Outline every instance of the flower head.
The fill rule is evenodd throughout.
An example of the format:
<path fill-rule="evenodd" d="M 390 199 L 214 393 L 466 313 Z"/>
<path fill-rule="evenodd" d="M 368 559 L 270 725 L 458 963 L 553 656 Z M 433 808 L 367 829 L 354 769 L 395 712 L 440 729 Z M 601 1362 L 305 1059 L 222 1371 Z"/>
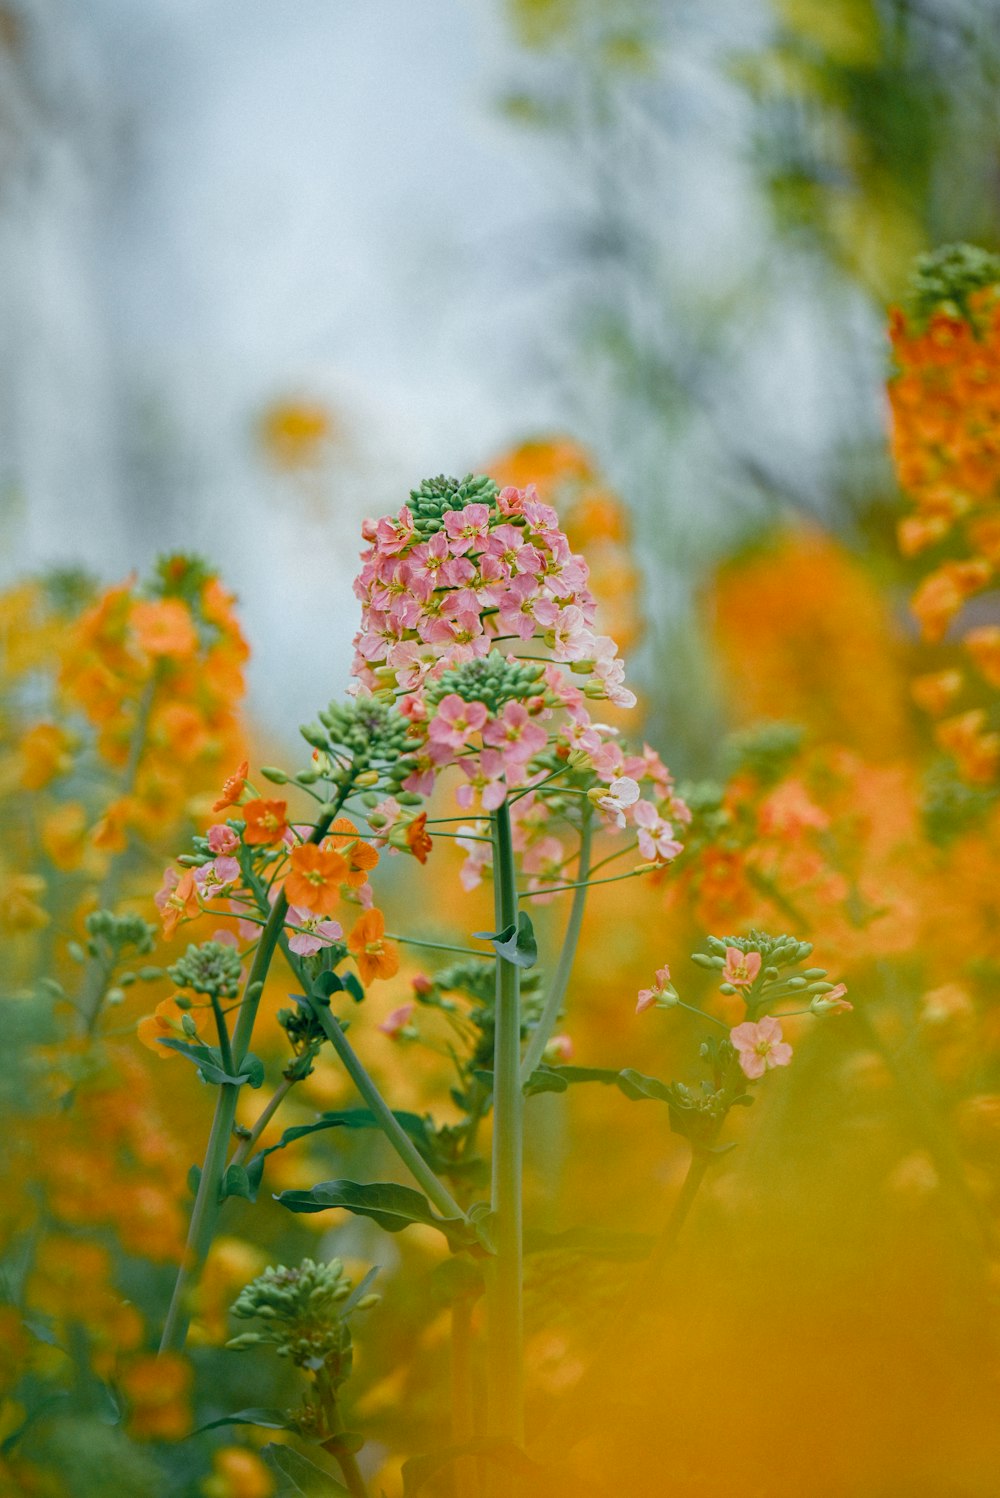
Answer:
<path fill-rule="evenodd" d="M 770 1068 L 789 1065 L 793 1053 L 790 1045 L 782 1040 L 782 1031 L 779 1021 L 772 1016 L 766 1016 L 757 1022 L 745 1022 L 730 1030 L 730 1041 L 736 1051 L 741 1069 L 749 1079 L 758 1079 Z"/>
<path fill-rule="evenodd" d="M 757 978 L 762 964 L 762 956 L 758 951 L 741 952 L 737 947 L 726 947 L 725 964 L 721 972 L 721 979 L 735 987 L 749 989 Z"/>
<path fill-rule="evenodd" d="M 652 1007 L 663 1008 L 675 1007 L 680 1001 L 675 989 L 670 981 L 670 969 L 666 965 L 656 971 L 654 982 L 650 988 L 639 991 L 636 1009 L 637 1015 Z"/>

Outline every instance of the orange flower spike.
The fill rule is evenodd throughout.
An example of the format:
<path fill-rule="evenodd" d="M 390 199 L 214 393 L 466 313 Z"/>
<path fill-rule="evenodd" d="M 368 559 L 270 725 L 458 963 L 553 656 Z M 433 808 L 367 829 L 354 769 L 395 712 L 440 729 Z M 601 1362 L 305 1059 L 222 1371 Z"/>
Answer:
<path fill-rule="evenodd" d="M 377 978 L 392 978 L 399 970 L 400 963 L 397 948 L 385 942 L 385 919 L 381 911 L 375 907 L 364 913 L 354 926 L 347 940 L 348 948 L 355 957 L 363 983 L 367 985 Z"/>
<path fill-rule="evenodd" d="M 212 812 L 218 812 L 237 804 L 244 792 L 246 779 L 249 769 L 248 761 L 244 760 L 235 772 L 224 781 L 222 796 L 212 806 Z"/>
<path fill-rule="evenodd" d="M 190 611 L 180 599 L 169 598 L 160 600 L 140 600 L 132 606 L 130 621 L 136 641 L 148 655 L 183 660 L 189 659 L 196 654 L 198 647 L 198 636 Z"/>
<path fill-rule="evenodd" d="M 431 836 L 426 832 L 427 814 L 422 812 L 408 824 L 405 835 L 407 845 L 415 858 L 422 864 L 426 864 L 428 856 L 432 850 L 433 844 Z"/>
<path fill-rule="evenodd" d="M 242 839 L 246 845 L 266 845 L 280 842 L 288 828 L 286 813 L 288 804 L 283 800 L 254 800 L 243 804 L 241 810 L 247 824 Z"/>
<path fill-rule="evenodd" d="M 305 909 L 316 915 L 331 915 L 338 903 L 341 884 L 347 880 L 349 871 L 347 859 L 334 849 L 319 847 L 311 842 L 295 848 L 291 854 L 290 869 L 284 884 L 284 892 L 289 905 Z"/>

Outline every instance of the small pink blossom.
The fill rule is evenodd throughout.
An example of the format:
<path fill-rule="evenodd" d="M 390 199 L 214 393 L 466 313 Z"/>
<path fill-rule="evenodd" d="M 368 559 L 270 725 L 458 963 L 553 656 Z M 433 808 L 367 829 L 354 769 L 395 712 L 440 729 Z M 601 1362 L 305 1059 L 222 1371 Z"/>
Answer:
<path fill-rule="evenodd" d="M 464 748 L 471 735 L 483 729 L 488 717 L 487 707 L 481 702 L 467 702 L 456 693 L 450 693 L 441 700 L 429 727 L 432 758 L 439 763 L 454 751 Z"/>
<path fill-rule="evenodd" d="M 392 1039 L 399 1039 L 406 1031 L 416 1005 L 412 1002 L 406 1002 L 395 1009 L 378 1025 L 378 1029 Z"/>
<path fill-rule="evenodd" d="M 652 803 L 641 799 L 635 806 L 633 817 L 638 829 L 637 839 L 640 852 L 648 861 L 669 862 L 682 851 L 682 844 L 674 839 L 672 825 L 661 817 Z"/>
<path fill-rule="evenodd" d="M 232 828 L 225 824 L 215 824 L 208 829 L 207 838 L 208 845 L 213 854 L 218 855 L 232 854 L 239 845 L 239 837 Z"/>
<path fill-rule="evenodd" d="M 340 923 L 324 917 L 319 917 L 300 907 L 291 906 L 288 912 L 288 926 L 298 928 L 290 938 L 288 944 L 290 950 L 301 956 L 311 956 L 342 938 L 343 932 Z"/>
<path fill-rule="evenodd" d="M 652 1007 L 667 1008 L 675 1006 L 679 1001 L 676 991 L 670 981 L 670 971 L 668 965 L 656 970 L 654 982 L 650 988 L 639 991 L 635 1013 L 639 1014 Z"/>
<path fill-rule="evenodd" d="M 760 952 L 750 951 L 745 954 L 735 947 L 726 947 L 726 963 L 721 973 L 721 980 L 738 988 L 750 988 L 761 970 L 762 960 Z"/>
<path fill-rule="evenodd" d="M 492 868 L 492 845 L 485 837 L 484 823 L 478 823 L 473 826 L 460 825 L 456 839 L 457 846 L 463 850 L 467 856 L 459 875 L 463 888 L 469 893 L 480 885 L 485 870 Z"/>
<path fill-rule="evenodd" d="M 789 1064 L 793 1053 L 791 1045 L 782 1040 L 782 1030 L 778 1020 L 771 1016 L 766 1016 L 756 1023 L 747 1021 L 730 1030 L 730 1041 L 737 1053 L 740 1066 L 745 1075 L 751 1079 L 759 1079 L 768 1069 Z"/>
<path fill-rule="evenodd" d="M 824 993 L 815 995 L 810 1004 L 810 1010 L 815 1014 L 821 1015 L 827 1013 L 848 1012 L 852 1011 L 854 1006 L 845 998 L 847 991 L 846 985 L 842 981 Z"/>
<path fill-rule="evenodd" d="M 620 830 L 626 826 L 625 811 L 638 801 L 640 792 L 637 782 L 630 777 L 621 776 L 612 780 L 609 787 L 605 790 L 594 788 L 588 794 L 593 803 L 608 816 Z"/>
<path fill-rule="evenodd" d="M 546 731 L 532 720 L 523 704 L 515 701 L 508 701 L 499 717 L 491 720 L 483 730 L 484 743 L 500 751 L 508 767 L 519 764 L 523 765 L 545 746 L 547 739 Z"/>
<path fill-rule="evenodd" d="M 211 863 L 203 865 L 195 870 L 194 877 L 202 898 L 208 900 L 229 892 L 233 886 L 241 883 L 242 873 L 239 861 L 232 857 L 220 856 Z"/>
<path fill-rule="evenodd" d="M 458 555 L 466 553 L 478 542 L 485 540 L 490 517 L 490 507 L 484 504 L 474 503 L 461 510 L 445 512 L 443 522 L 452 553 Z"/>

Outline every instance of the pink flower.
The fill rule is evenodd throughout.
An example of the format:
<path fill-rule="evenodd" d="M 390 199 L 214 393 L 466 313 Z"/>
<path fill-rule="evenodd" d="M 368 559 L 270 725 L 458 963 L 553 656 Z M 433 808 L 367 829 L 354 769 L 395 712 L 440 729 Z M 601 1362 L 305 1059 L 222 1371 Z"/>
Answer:
<path fill-rule="evenodd" d="M 485 540 L 490 517 L 490 510 L 487 505 L 477 503 L 466 506 L 463 510 L 445 512 L 443 522 L 453 555 L 459 555 L 466 553 L 478 542 Z"/>
<path fill-rule="evenodd" d="M 522 765 L 545 746 L 547 739 L 546 731 L 531 720 L 526 708 L 520 702 L 508 701 L 499 717 L 491 720 L 483 730 L 484 743 L 501 751 L 506 765 Z"/>
<path fill-rule="evenodd" d="M 626 826 L 625 811 L 638 801 L 640 792 L 636 781 L 626 776 L 621 776 L 612 780 L 608 789 L 595 788 L 588 793 L 589 799 L 612 820 L 614 825 L 621 829 Z"/>
<path fill-rule="evenodd" d="M 751 1079 L 759 1079 L 767 1069 L 789 1064 L 793 1053 L 790 1045 L 782 1040 L 782 1031 L 778 1020 L 771 1016 L 765 1016 L 758 1022 L 745 1022 L 730 1030 L 730 1041 L 737 1052 L 740 1066 L 746 1076 Z"/>
<path fill-rule="evenodd" d="M 208 829 L 207 840 L 210 849 L 216 856 L 233 853 L 239 845 L 239 837 L 232 828 L 225 824 L 215 824 Z"/>
<path fill-rule="evenodd" d="M 638 844 L 640 851 L 647 860 L 659 862 L 669 862 L 682 851 L 682 844 L 675 840 L 671 824 L 660 817 L 655 807 L 649 801 L 639 800 L 635 806 L 633 817 L 638 829 Z"/>
<path fill-rule="evenodd" d="M 242 876 L 240 864 L 235 858 L 220 856 L 211 863 L 203 865 L 195 870 L 194 875 L 195 882 L 203 899 L 208 900 L 229 892 L 233 886 L 241 882 Z"/>
<path fill-rule="evenodd" d="M 500 807 L 506 799 L 505 761 L 501 752 L 495 749 L 483 749 L 477 760 L 470 758 L 458 759 L 458 764 L 468 778 L 468 784 L 459 786 L 456 791 L 456 801 L 464 810 L 474 806 L 476 793 L 480 795 L 480 805 L 484 811 L 493 811 Z"/>
<path fill-rule="evenodd" d="M 751 951 L 745 954 L 735 947 L 726 947 L 726 963 L 721 973 L 721 980 L 739 988 L 750 988 L 760 972 L 762 961 L 760 952 Z"/>
<path fill-rule="evenodd" d="M 670 971 L 668 965 L 656 970 L 654 983 L 650 988 L 639 991 L 636 1011 L 637 1015 L 652 1007 L 665 1008 L 674 1007 L 679 1001 L 677 993 L 670 981 Z"/>
<path fill-rule="evenodd" d="M 441 700 L 429 728 L 432 758 L 439 763 L 450 756 L 452 752 L 464 748 L 471 735 L 483 729 L 487 721 L 488 714 L 486 706 L 480 702 L 467 702 L 456 693 L 450 693 Z"/>
<path fill-rule="evenodd" d="M 810 1004 L 810 1010 L 815 1014 L 820 1015 L 828 1013 L 845 1012 L 852 1011 L 854 1006 L 845 998 L 847 991 L 846 985 L 842 982 L 830 988 L 827 992 L 815 995 Z"/>
<path fill-rule="evenodd" d="M 414 1002 L 407 1002 L 393 1010 L 377 1027 L 380 1031 L 393 1039 L 399 1039 L 407 1029 L 415 1007 Z"/>
<path fill-rule="evenodd" d="M 298 928 L 290 938 L 288 944 L 290 950 L 301 956 L 311 956 L 342 938 L 343 933 L 341 925 L 337 922 L 324 917 L 319 917 L 302 908 L 293 906 L 288 911 L 289 920 L 286 926 Z"/>
<path fill-rule="evenodd" d="M 485 837 L 487 824 L 478 823 L 473 826 L 460 825 L 458 829 L 457 844 L 467 855 L 459 876 L 464 889 L 470 892 L 481 884 L 484 870 L 492 868 L 492 845 Z"/>

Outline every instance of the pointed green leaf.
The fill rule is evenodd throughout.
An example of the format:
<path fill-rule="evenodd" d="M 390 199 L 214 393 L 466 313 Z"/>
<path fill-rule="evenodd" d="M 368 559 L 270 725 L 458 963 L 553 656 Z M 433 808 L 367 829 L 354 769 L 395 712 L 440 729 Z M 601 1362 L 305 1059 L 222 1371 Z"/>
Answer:
<path fill-rule="evenodd" d="M 281 1410 L 266 1408 L 249 1407 L 231 1414 L 217 1418 L 198 1427 L 192 1434 L 197 1435 L 225 1426 L 238 1425 L 249 1425 L 267 1429 L 294 1430 L 294 1425 L 290 1424 L 287 1414 Z"/>
<path fill-rule="evenodd" d="M 466 1246 L 475 1241 L 475 1234 L 470 1224 L 461 1218 L 445 1219 L 437 1216 L 426 1197 L 411 1188 L 389 1182 L 361 1183 L 341 1179 L 320 1183 L 308 1190 L 287 1190 L 276 1195 L 275 1200 L 295 1213 L 311 1213 L 339 1208 L 370 1218 L 388 1232 L 398 1232 L 413 1224 L 422 1224 L 438 1228 L 455 1246 Z"/>
<path fill-rule="evenodd" d="M 222 1068 L 220 1051 L 217 1047 L 185 1042 L 173 1037 L 159 1038 L 158 1043 L 194 1062 L 203 1081 L 216 1085 L 242 1085 L 248 1083 L 253 1087 L 259 1087 L 265 1078 L 263 1064 L 256 1056 L 248 1055 L 244 1060 L 237 1075 L 230 1075 Z"/>
<path fill-rule="evenodd" d="M 276 1491 L 275 1498 L 330 1498 L 351 1498 L 348 1490 L 334 1477 L 289 1446 L 270 1443 L 261 1448 L 261 1456 L 268 1466 L 285 1481 Z"/>

